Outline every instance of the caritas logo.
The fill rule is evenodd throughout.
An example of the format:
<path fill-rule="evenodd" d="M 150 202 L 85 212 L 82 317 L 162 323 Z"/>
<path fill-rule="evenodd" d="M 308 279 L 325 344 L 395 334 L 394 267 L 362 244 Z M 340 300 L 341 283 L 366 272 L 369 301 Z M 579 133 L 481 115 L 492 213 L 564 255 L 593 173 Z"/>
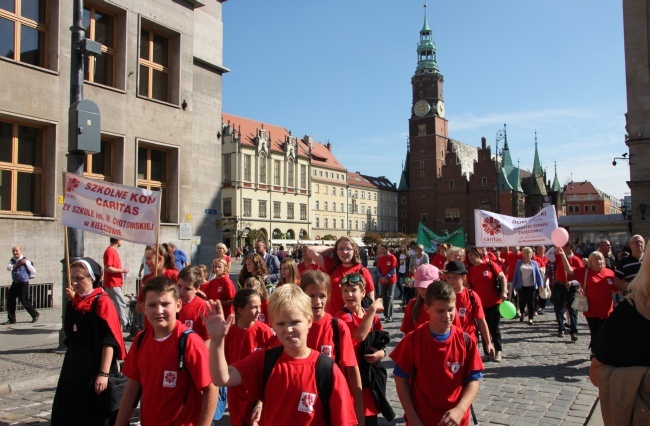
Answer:
<path fill-rule="evenodd" d="M 493 236 L 501 233 L 502 227 L 501 223 L 496 219 L 492 217 L 486 217 L 483 221 L 482 227 L 484 232 L 488 235 Z"/>
<path fill-rule="evenodd" d="M 80 181 L 76 178 L 72 177 L 68 179 L 67 187 L 66 188 L 66 192 L 73 192 L 79 187 L 80 183 Z"/>

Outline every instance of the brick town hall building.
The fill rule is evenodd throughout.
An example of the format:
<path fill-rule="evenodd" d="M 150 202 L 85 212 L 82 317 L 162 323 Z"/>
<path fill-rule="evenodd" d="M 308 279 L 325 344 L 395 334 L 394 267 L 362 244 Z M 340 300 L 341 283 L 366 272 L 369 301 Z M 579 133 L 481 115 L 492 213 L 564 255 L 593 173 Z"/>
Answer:
<path fill-rule="evenodd" d="M 414 75 L 411 80 L 413 105 L 409 122 L 409 139 L 405 162 L 398 189 L 399 199 L 399 230 L 405 233 L 415 233 L 420 222 L 441 236 L 464 226 L 467 243 L 474 242 L 474 209 L 481 209 L 517 217 L 533 216 L 544 206 L 554 204 L 558 213 L 562 214 L 561 188 L 556 173 L 552 183 L 546 179 L 546 173 L 542 168 L 535 139 L 535 153 L 532 172 L 513 165 L 504 127 L 503 136 L 503 149 L 499 156 L 494 156 L 484 137 L 479 148 L 449 138 L 443 95 L 443 78 L 436 61 L 436 47 L 425 15 L 418 46 L 418 64 Z"/>

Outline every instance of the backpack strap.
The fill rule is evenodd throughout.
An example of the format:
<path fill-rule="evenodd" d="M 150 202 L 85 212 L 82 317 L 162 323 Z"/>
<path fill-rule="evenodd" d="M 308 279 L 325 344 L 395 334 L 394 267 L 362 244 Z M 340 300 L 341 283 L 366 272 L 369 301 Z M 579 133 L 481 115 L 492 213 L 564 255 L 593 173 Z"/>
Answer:
<path fill-rule="evenodd" d="M 333 332 L 333 339 L 334 347 L 335 359 L 337 363 L 340 363 L 340 340 L 338 324 L 338 318 L 337 318 L 333 316 L 332 319 L 332 324 L 331 324 Z"/>
<path fill-rule="evenodd" d="M 178 348 L 179 362 L 179 370 L 183 370 L 185 365 L 185 351 L 187 343 L 187 339 L 189 334 L 194 333 L 194 330 L 188 329 L 183 332 L 179 338 Z"/>
<path fill-rule="evenodd" d="M 331 425 L 330 410 L 330 399 L 332 394 L 333 382 L 333 375 L 334 361 L 330 358 L 322 354 L 319 354 L 316 364 L 316 378 L 317 392 L 321 402 L 326 425 Z"/>
<path fill-rule="evenodd" d="M 282 354 L 284 349 L 282 346 L 278 346 L 265 351 L 264 360 L 263 376 L 262 380 L 261 397 L 262 401 L 264 401 L 265 391 L 266 384 L 271 373 L 275 365 L 279 359 Z"/>

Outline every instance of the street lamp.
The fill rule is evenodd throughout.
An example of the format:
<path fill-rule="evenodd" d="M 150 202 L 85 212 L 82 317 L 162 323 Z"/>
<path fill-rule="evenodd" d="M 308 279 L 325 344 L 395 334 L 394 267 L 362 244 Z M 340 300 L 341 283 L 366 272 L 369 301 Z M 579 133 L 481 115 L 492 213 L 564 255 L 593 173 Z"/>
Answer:
<path fill-rule="evenodd" d="M 628 207 L 626 205 L 622 205 L 620 208 L 622 215 L 624 220 L 628 222 L 628 231 L 631 235 L 632 231 L 632 212 L 628 211 Z"/>

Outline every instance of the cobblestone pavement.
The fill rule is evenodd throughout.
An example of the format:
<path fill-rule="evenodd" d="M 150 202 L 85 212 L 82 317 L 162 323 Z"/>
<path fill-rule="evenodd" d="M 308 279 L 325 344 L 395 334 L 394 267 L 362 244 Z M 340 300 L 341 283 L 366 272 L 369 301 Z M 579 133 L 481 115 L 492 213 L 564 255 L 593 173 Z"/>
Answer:
<path fill-rule="evenodd" d="M 480 391 L 474 407 L 479 424 L 524 425 L 551 425 L 592 424 L 600 419 L 589 419 L 597 398 L 597 390 L 588 380 L 588 330 L 584 321 L 579 325 L 580 341 L 572 344 L 569 337 L 558 338 L 552 309 L 547 309 L 545 315 L 537 316 L 533 327 L 515 320 L 502 322 L 504 358 L 502 363 L 486 363 L 484 377 L 480 382 Z M 15 350 L 0 348 L 0 426 L 14 424 L 49 424 L 49 417 L 58 373 L 62 360 L 62 355 L 52 352 L 57 345 L 49 344 Z M 386 425 L 404 424 L 403 413 L 396 394 L 393 380 L 389 379 L 387 394 L 398 416 L 392 423 L 381 419 L 379 424 Z M 396 321 L 385 325 L 393 339 L 388 352 L 401 338 L 399 328 L 402 315 L 401 308 L 395 314 Z M 383 364 L 392 373 L 393 362 L 387 357 Z M 227 415 L 217 424 L 228 425 Z"/>

